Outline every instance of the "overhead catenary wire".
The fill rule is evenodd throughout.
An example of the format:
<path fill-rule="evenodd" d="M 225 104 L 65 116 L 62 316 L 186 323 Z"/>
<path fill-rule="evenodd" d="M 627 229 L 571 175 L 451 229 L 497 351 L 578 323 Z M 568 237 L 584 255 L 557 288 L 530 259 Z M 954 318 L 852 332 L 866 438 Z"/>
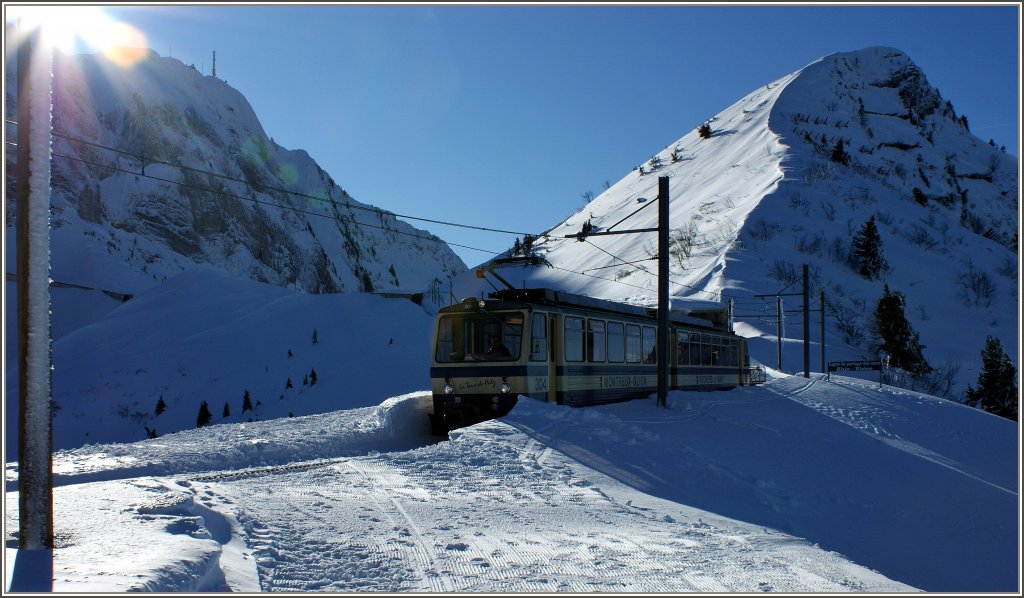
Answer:
<path fill-rule="evenodd" d="M 278 204 L 253 197 L 240 195 L 223 190 L 213 189 L 133 171 L 118 167 L 93 162 L 86 159 L 55 153 L 51 156 L 84 163 L 93 166 L 176 185 L 183 187 L 251 202 L 332 220 L 373 228 L 411 237 L 421 240 L 442 243 L 452 246 L 499 255 L 500 252 L 447 242 L 434 236 L 429 237 L 359 221 L 354 218 L 331 215 L 295 207 Z"/>
<path fill-rule="evenodd" d="M 154 164 L 159 164 L 207 175 L 242 184 L 250 185 L 248 181 L 202 169 L 152 158 L 64 134 L 54 130 L 52 134 L 56 137 L 110 151 L 137 159 L 140 163 L 144 161 Z M 513 231 L 447 221 L 396 213 L 370 206 L 360 206 L 347 201 L 343 205 L 351 208 L 394 217 L 443 225 L 489 232 L 527 236 L 532 234 L 519 231 Z M 266 190 L 284 193 L 305 199 L 331 204 L 339 204 L 335 200 L 269 185 L 262 185 Z"/>
<path fill-rule="evenodd" d="M 53 153 L 53 156 L 115 171 L 142 177 L 214 194 L 222 195 L 259 204 L 298 212 L 310 215 L 344 222 L 348 222 L 358 226 L 365 226 L 394 233 L 413 237 L 422 240 L 443 243 L 450 245 L 497 255 L 504 253 L 447 242 L 436 237 L 427 237 L 359 221 L 341 216 L 336 216 L 270 202 L 253 197 L 244 196 L 217 189 L 211 189 L 138 172 L 114 166 L 96 163 L 91 161 L 76 157 Z M 612 282 L 646 291 L 645 287 L 617 280 L 591 275 L 561 267 L 551 266 L 556 269 L 574 274 Z M 710 291 L 697 291 L 711 294 Z"/>
<path fill-rule="evenodd" d="M 637 263 L 647 261 L 656 261 L 658 257 L 651 257 L 644 259 L 628 262 L 624 259 L 609 252 L 585 238 L 583 241 L 616 260 L 624 263 L 619 265 L 634 265 Z M 676 281 L 670 279 L 670 283 L 678 287 L 683 287 L 719 298 L 721 293 L 716 293 L 697 288 L 687 284 Z M 595 270 L 611 267 L 615 267 L 616 263 L 612 265 L 604 267 L 590 269 Z M 640 267 L 639 269 L 645 272 L 650 272 L 645 268 Z"/>
<path fill-rule="evenodd" d="M 642 210 L 654 204 L 654 202 L 649 201 L 644 203 L 641 207 L 637 209 L 610 226 L 605 229 L 606 231 L 610 231 L 617 226 Z"/>
<path fill-rule="evenodd" d="M 54 152 L 52 156 L 118 172 L 176 185 L 216 195 L 220 195 L 254 203 L 328 219 L 381 230 L 418 239 L 500 256 L 504 253 L 445 241 L 435 236 L 425 236 L 359 221 L 355 218 L 327 214 L 272 202 L 219 189 L 203 187 L 182 181 L 173 180 L 106 164 Z M 283 193 L 328 204 L 335 207 L 341 206 L 387 216 L 495 233 L 539 237 L 528 233 L 490 228 L 399 214 L 373 207 L 357 205 L 347 201 L 343 203 L 331 199 L 267 185 L 259 185 L 263 190 Z M 64 134 L 58 131 L 50 131 L 56 137 L 92 146 L 136 159 L 142 164 L 146 162 L 199 173 L 252 187 L 248 181 L 201 169 L 151 158 Z M 643 290 L 648 288 L 615 279 L 606 278 L 557 266 L 551 267 L 569 273 L 615 283 Z M 720 298 L 720 294 L 673 281 L 675 285 Z M 611 227 L 617 226 L 654 202 L 650 202 L 628 215 Z M 625 261 L 591 243 L 592 246 L 621 261 Z M 5 123 L 17 125 L 17 122 L 6 119 Z"/>
<path fill-rule="evenodd" d="M 657 258 L 650 258 L 638 260 L 635 262 L 628 262 L 624 259 L 611 253 L 603 248 L 595 244 L 588 239 L 584 238 L 583 241 L 607 255 L 618 261 L 623 262 L 624 266 L 626 264 L 634 263 L 656 259 Z M 647 271 L 646 268 L 639 268 L 645 271 Z M 610 267 L 614 267 L 615 263 Z"/>

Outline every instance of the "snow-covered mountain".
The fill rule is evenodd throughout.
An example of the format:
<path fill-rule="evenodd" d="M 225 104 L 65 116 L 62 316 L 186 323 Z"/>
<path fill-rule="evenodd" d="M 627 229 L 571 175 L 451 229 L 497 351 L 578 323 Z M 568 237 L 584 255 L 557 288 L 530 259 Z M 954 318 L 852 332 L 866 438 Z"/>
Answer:
<path fill-rule="evenodd" d="M 304 150 L 288 150 L 274 143 L 241 93 L 216 77 L 203 75 L 192 66 L 150 52 L 126 67 L 102 55 L 55 55 L 53 69 L 53 134 L 51 264 L 54 281 L 131 295 L 184 271 L 206 266 L 232 275 L 315 293 L 362 291 L 422 291 L 466 269 L 464 264 L 442 241 L 399 220 L 383 210 L 354 201 Z M 7 111 L 12 120 L 16 103 L 15 68 L 8 69 Z M 13 193 L 8 193 L 7 228 L 13 226 Z M 8 186 L 13 183 L 14 168 L 8 168 Z"/>
<path fill-rule="evenodd" d="M 755 90 L 707 121 L 706 136 L 697 127 L 644 162 L 569 218 L 532 240 L 532 253 L 548 263 L 536 266 L 501 265 L 496 271 L 513 285 L 550 286 L 610 299 L 655 304 L 657 236 L 640 234 L 567 238 L 587 228 L 599 233 L 656 227 L 659 177 L 670 177 L 671 289 L 672 296 L 735 302 L 738 330 L 753 339 L 754 356 L 777 368 L 776 304 L 773 293 L 801 293 L 802 265 L 809 265 L 811 309 L 818 309 L 821 290 L 827 303 L 826 359 L 873 359 L 872 314 L 885 285 L 906 297 L 906 316 L 926 347 L 924 355 L 935 371 L 927 391 L 955 398 L 977 380 L 986 335 L 999 338 L 1009 355 L 1017 355 L 1018 309 L 1017 282 L 1018 160 L 970 133 L 968 121 L 928 83 L 923 72 L 899 49 L 875 47 L 831 55 Z M 887 270 L 874 281 L 859 275 L 851 259 L 851 240 L 871 216 L 879 228 Z M 784 371 L 802 371 L 802 317 L 791 313 L 784 329 Z M 463 297 L 491 290 L 473 275 L 463 275 L 455 287 Z M 812 369 L 820 371 L 818 313 L 812 314 Z M 786 296 L 786 311 L 802 308 L 802 299 Z"/>
<path fill-rule="evenodd" d="M 775 300 L 754 295 L 799 291 L 800 265 L 809 263 L 814 301 L 823 289 L 828 303 L 827 360 L 870 358 L 870 320 L 884 284 L 907 295 L 907 316 L 926 346 L 925 355 L 938 373 L 931 394 L 955 398 L 977 380 L 985 335 L 995 335 L 1017 359 L 1017 258 L 1013 250 L 1018 193 L 1017 160 L 976 138 L 904 54 L 884 47 L 828 57 L 756 90 L 709 121 L 710 138 L 690 131 L 533 243 L 533 252 L 552 266 L 502 267 L 499 274 L 517 285 L 548 286 L 610 299 L 655 303 L 655 235 L 592 236 L 583 243 L 572 237 L 588 222 L 596 231 L 655 227 L 658 177 L 671 177 L 672 293 L 678 297 L 735 301 L 738 331 L 749 338 L 753 360 L 776 368 Z M 147 195 L 136 191 L 119 204 L 107 184 L 167 191 L 122 157 L 124 172 L 100 179 L 78 161 L 84 181 L 96 181 L 100 203 L 56 192 L 52 257 L 55 280 L 135 294 L 126 304 L 96 290 L 60 287 L 53 288 L 55 447 L 68 448 L 91 442 L 126 442 L 194 427 L 198 408 L 205 400 L 218 422 L 245 422 L 374 405 L 396 393 L 427 389 L 431 315 L 410 303 L 300 292 L 328 288 L 280 277 L 266 283 L 246 280 L 301 270 L 275 270 L 248 254 L 250 237 L 238 240 L 234 257 L 198 264 L 200 256 L 213 256 L 246 227 L 202 228 L 203 234 L 178 234 L 204 222 L 205 204 L 181 195 L 167 222 L 149 218 Z M 268 218 L 311 248 L 314 237 L 361 248 L 352 263 L 376 281 L 394 252 L 416 251 L 401 235 L 226 198 L 214 219 Z M 243 99 L 223 83 L 171 60 L 152 57 L 138 65 L 141 90 L 152 93 L 148 71 L 185 73 L 179 80 L 217 91 L 205 122 L 235 121 L 235 131 L 249 130 L 226 115 L 249 114 L 248 127 L 259 127 Z M 872 215 L 878 223 L 889 268 L 883 280 L 863 279 L 849 263 L 850 237 Z M 425 243 L 415 255 L 393 257 L 400 286 L 414 289 L 463 266 L 416 269 L 430 256 Z M 7 335 L 7 454 L 16 452 L 17 378 L 13 335 Z M 802 325 L 793 313 L 783 334 L 783 372 L 802 371 Z M 310 160 L 287 161 L 302 152 L 287 152 L 266 142 L 270 163 L 307 165 L 303 181 L 326 181 L 327 193 L 343 194 Z M 491 289 L 473 275 L 458 277 L 456 296 L 478 295 Z M 811 315 L 812 369 L 820 372 L 817 313 Z M 16 330 L 13 282 L 7 282 L 6 330 Z M 406 224 L 356 209 L 353 215 L 405 231 Z M 228 169 L 250 163 L 243 153 L 233 161 L 214 152 L 207 159 Z M 179 144 L 201 144 L 204 136 L 175 136 L 174 128 L 157 129 Z M 358 290 L 358 282 L 338 263 L 335 284 Z M 392 364 L 386 379 L 367 376 L 367 362 Z M 845 166 L 830 159 L 839 138 L 850 158 Z M 200 249 L 190 258 L 172 251 L 165 241 Z M 171 178 L 165 165 L 150 163 L 145 172 Z M 107 119 L 97 119 L 89 130 L 104 139 Z M 340 405 L 332 399 L 343 388 L 357 403 Z M 60 112 L 58 127 L 85 120 Z M 374 234 L 393 242 L 357 245 Z M 786 297 L 786 311 L 800 308 L 799 297 Z M 92 102 L 116 93 L 100 85 Z M 254 411 L 242 411 L 245 391 L 251 395 Z M 301 383 L 315 369 L 320 379 L 315 386 Z M 157 416 L 155 406 L 162 396 L 168 410 Z M 218 124 L 216 136 L 233 136 Z M 81 64 L 101 64 L 86 56 Z"/>
<path fill-rule="evenodd" d="M 465 270 L 465 265 L 442 240 L 350 197 L 304 150 L 285 150 L 268 137 L 244 96 L 221 80 L 149 51 L 125 66 L 102 55 L 55 55 L 53 67 L 53 143 L 50 238 L 52 336 L 54 341 L 55 444 L 60 447 L 101 440 L 122 441 L 194 427 L 196 407 L 205 399 L 218 411 L 236 391 L 251 390 L 255 412 L 244 412 L 235 404 L 236 421 L 320 412 L 331 407 L 317 402 L 286 406 L 283 397 L 304 392 L 302 375 L 318 370 L 323 390 L 332 384 L 331 359 L 298 362 L 314 328 L 320 328 L 320 356 L 358 351 L 364 360 L 421 350 L 430 321 L 421 308 L 336 294 L 425 291 Z M 8 277 L 5 316 L 7 449 L 16 453 L 17 389 L 16 281 Z M 15 273 L 15 153 L 8 152 L 5 234 L 7 273 Z M 6 109 L 9 119 L 15 121 L 17 92 L 15 52 L 8 52 Z M 372 334 L 397 338 L 386 346 L 356 338 L 379 316 L 394 330 L 375 327 Z M 372 383 L 377 390 L 417 390 L 426 377 Z M 158 425 L 152 421 L 155 401 L 162 396 L 169 409 Z M 281 374 L 273 382 L 251 379 L 259 360 L 260 377 Z M 148 317 L 156 314 L 173 327 L 154 326 Z M 261 347 L 282 360 L 256 358 Z M 246 390 L 232 386 L 244 371 Z M 233 328 L 236 333 L 224 339 L 219 331 Z M 296 391 L 284 389 L 290 376 Z"/>
<path fill-rule="evenodd" d="M 77 286 L 53 288 L 54 512 L 53 586 L 42 591 L 1019 591 L 1019 427 L 1004 419 L 927 395 L 845 377 L 807 379 L 770 370 L 767 384 L 723 392 L 671 392 L 666 409 L 652 399 L 581 409 L 524 400 L 507 417 L 454 431 L 446 442 L 428 437 L 430 312 L 412 303 L 363 293 L 327 293 L 258 260 L 202 260 L 238 231 L 195 224 L 190 195 L 161 222 L 139 194 L 120 204 L 101 204 L 88 194 L 55 198 L 54 279 L 134 294 L 129 302 Z M 532 247 L 551 267 L 501 268 L 501 275 L 515 281 L 637 302 L 654 302 L 654 239 L 635 235 L 565 239 L 588 222 L 599 231 L 653 226 L 658 176 L 671 176 L 674 294 L 679 297 L 736 300 L 737 313 L 754 313 L 755 295 L 783 290 L 804 262 L 846 323 L 847 339 L 830 313 L 829 358 L 855 355 L 883 281 L 862 279 L 847 262 L 851 231 L 875 215 L 882 231 L 891 287 L 908 294 L 909 315 L 927 345 L 927 357 L 961 364 L 960 381 L 973 381 L 984 334 L 996 334 L 1013 355 L 1016 260 L 1011 227 L 1001 221 L 1016 215 L 1017 162 L 958 129 L 965 123 L 941 102 L 933 104 L 920 75 L 904 55 L 880 48 L 825 59 L 758 90 L 709 121 L 706 140 L 694 131 L 548 232 Z M 9 333 L 6 367 L 6 563 L 29 551 L 18 551 L 17 371 Z M 759 361 L 774 364 L 775 337 L 759 320 L 738 320 Z M 959 296 L 962 269 L 986 274 L 989 296 Z M 786 370 L 795 371 L 799 325 L 786 333 Z M 107 179 L 127 189 L 137 175 L 122 172 L 97 183 L 98 198 L 108 198 Z M 246 183 L 259 198 L 270 198 L 269 168 Z M 125 155 L 120 168 L 137 174 L 154 194 L 168 190 L 135 170 Z M 8 282 L 5 330 L 14 330 L 13 282 Z M 840 136 L 850 157 L 846 166 L 829 159 Z M 475 277 L 457 280 L 460 294 L 485 291 Z M 263 147 L 279 165 L 292 155 L 268 143 Z M 166 165 L 148 162 L 145 175 L 169 178 Z M 153 58 L 137 68 L 188 68 Z M 197 414 L 205 403 L 210 425 L 197 428 Z M 281 212 L 282 229 L 304 213 Z M 133 232 L 103 222 L 135 222 Z M 196 253 L 176 253 L 170 247 L 199 247 Z"/>

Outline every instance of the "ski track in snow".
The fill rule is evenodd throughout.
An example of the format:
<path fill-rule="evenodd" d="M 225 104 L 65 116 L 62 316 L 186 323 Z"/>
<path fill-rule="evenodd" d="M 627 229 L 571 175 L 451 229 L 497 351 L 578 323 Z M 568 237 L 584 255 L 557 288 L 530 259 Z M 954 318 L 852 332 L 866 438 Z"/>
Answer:
<path fill-rule="evenodd" d="M 969 473 L 964 465 L 941 455 L 913 441 L 904 438 L 878 424 L 895 419 L 891 405 L 883 407 L 880 403 L 877 409 L 865 408 L 870 403 L 864 400 L 864 394 L 856 387 L 865 385 L 846 380 L 838 379 L 832 382 L 834 386 L 829 393 L 829 400 L 825 401 L 815 398 L 801 397 L 806 391 L 826 379 L 820 374 L 815 374 L 806 384 L 792 391 L 780 386 L 765 387 L 772 392 L 799 402 L 829 417 L 860 431 L 902 451 L 913 454 L 976 481 L 1011 495 L 1016 495 L 1014 488 L 1007 488 Z M 858 394 L 855 401 L 843 401 L 843 394 Z M 908 394 L 902 389 L 896 389 L 902 394 Z M 795 377 L 790 380 L 799 380 Z"/>
<path fill-rule="evenodd" d="M 821 568 L 821 553 L 814 551 L 816 561 L 805 567 L 807 547 L 794 538 L 671 504 L 672 513 L 653 507 L 620 502 L 602 489 L 602 484 L 567 457 L 531 437 L 495 422 L 485 425 L 502 436 L 501 442 L 481 441 L 482 435 L 456 430 L 452 441 L 406 453 L 389 453 L 260 469 L 257 485 L 251 475 L 210 475 L 185 483 L 209 509 L 227 510 L 239 523 L 258 570 L 258 587 L 263 591 L 401 592 L 668 591 L 846 591 L 866 589 L 841 575 L 822 576 L 812 571 Z M 463 467 L 490 469 L 485 476 L 459 476 Z M 556 415 L 540 431 L 567 429 Z M 420 451 L 450 453 L 446 458 L 416 459 Z M 830 565 L 846 566 L 850 563 L 837 556 Z"/>

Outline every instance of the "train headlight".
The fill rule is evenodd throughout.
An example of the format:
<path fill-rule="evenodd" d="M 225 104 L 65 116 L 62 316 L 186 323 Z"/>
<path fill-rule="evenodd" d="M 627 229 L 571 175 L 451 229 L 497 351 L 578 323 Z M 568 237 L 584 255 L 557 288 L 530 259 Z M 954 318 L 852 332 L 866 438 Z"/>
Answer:
<path fill-rule="evenodd" d="M 442 389 L 442 392 L 446 395 L 450 395 L 454 394 L 455 389 L 454 388 L 451 384 L 445 384 Z"/>
<path fill-rule="evenodd" d="M 502 394 L 509 394 L 512 390 L 510 385 L 506 382 L 500 385 L 499 390 Z"/>

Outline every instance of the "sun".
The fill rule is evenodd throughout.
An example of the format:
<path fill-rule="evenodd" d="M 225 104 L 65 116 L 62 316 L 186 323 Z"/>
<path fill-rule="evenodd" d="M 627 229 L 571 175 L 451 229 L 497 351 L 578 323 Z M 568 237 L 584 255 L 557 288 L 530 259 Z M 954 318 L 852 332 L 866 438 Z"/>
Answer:
<path fill-rule="evenodd" d="M 99 6 L 84 6 L 68 5 L 58 6 L 36 5 L 7 6 L 5 18 L 9 24 L 20 25 L 29 30 L 36 27 L 40 29 L 43 41 L 52 47 L 65 53 L 84 53 L 103 52 L 114 58 L 122 53 L 117 48 L 133 48 L 145 51 L 146 37 L 134 27 L 111 19 Z"/>

